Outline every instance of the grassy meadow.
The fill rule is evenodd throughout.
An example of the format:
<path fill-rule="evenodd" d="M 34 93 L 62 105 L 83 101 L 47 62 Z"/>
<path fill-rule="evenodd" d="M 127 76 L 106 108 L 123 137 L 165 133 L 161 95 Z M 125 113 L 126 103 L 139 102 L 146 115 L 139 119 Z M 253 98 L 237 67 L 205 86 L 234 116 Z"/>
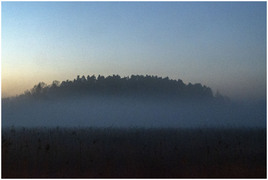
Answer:
<path fill-rule="evenodd" d="M 58 127 L 52 128 L 19 128 L 9 127 L 2 129 L 2 178 L 91 178 L 159 178 L 200 178 L 204 177 L 225 178 L 234 178 L 238 177 L 243 178 L 266 178 L 266 129 L 212 128 L 203 129 L 199 128 L 122 128 L 62 128 Z"/>

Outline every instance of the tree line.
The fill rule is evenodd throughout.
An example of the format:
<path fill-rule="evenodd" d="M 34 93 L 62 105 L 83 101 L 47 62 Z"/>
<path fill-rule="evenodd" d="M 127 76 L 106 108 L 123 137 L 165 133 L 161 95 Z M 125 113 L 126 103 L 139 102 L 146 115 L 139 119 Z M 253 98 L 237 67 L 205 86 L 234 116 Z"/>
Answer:
<path fill-rule="evenodd" d="M 160 97 L 187 98 L 201 98 L 210 99 L 215 98 L 212 91 L 209 87 L 202 85 L 199 83 L 194 84 L 190 83 L 186 84 L 180 79 L 176 80 L 169 79 L 168 77 L 162 78 L 162 77 L 146 75 L 133 75 L 125 77 L 121 77 L 118 75 L 114 75 L 105 77 L 101 75 L 96 76 L 94 75 L 85 77 L 84 75 L 80 77 L 78 74 L 77 78 L 72 81 L 68 80 L 60 82 L 58 81 L 53 81 L 52 84 L 48 85 L 43 82 L 41 82 L 36 85 L 31 89 L 26 91 L 22 96 L 31 97 L 52 97 L 77 95 L 107 95 L 128 96 L 151 97 Z M 220 96 L 218 92 L 216 96 Z"/>

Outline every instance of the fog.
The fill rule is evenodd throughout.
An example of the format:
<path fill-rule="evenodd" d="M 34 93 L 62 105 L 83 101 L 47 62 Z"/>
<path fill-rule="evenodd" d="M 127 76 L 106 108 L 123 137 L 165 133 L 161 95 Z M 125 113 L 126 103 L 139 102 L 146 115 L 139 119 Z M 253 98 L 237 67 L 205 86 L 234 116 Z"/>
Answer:
<path fill-rule="evenodd" d="M 198 100 L 179 101 L 168 98 L 166 100 L 154 98 L 139 98 L 111 96 L 87 96 L 85 97 L 76 97 L 48 99 L 21 99 L 17 98 L 9 99 L 2 99 L 2 127 L 8 127 L 12 126 L 19 127 L 140 127 L 151 128 L 168 127 L 186 128 L 235 127 L 248 127 L 252 128 L 257 127 L 266 127 L 266 101 L 258 102 L 225 102 Z"/>

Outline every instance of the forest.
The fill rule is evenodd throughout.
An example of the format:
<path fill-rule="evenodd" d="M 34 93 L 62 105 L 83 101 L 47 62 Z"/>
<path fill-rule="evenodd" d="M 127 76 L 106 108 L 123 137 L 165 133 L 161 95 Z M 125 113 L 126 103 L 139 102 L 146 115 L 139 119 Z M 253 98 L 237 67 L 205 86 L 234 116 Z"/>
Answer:
<path fill-rule="evenodd" d="M 60 82 L 55 80 L 49 86 L 42 81 L 23 94 L 15 97 L 2 99 L 2 127 L 13 126 L 19 127 L 28 126 L 41 126 L 80 127 L 154 127 L 226 127 L 261 127 L 265 126 L 265 103 L 252 104 L 238 104 L 233 102 L 219 93 L 215 93 L 208 87 L 199 83 L 195 84 L 190 83 L 186 84 L 181 79 L 175 80 L 154 76 L 132 75 L 129 77 L 122 77 L 115 75 L 105 77 L 100 75 L 96 76 L 78 76 L 72 81 L 68 80 Z"/>
<path fill-rule="evenodd" d="M 215 98 L 220 99 L 228 99 L 222 96 L 217 92 L 214 97 L 212 90 L 208 87 L 199 83 L 193 84 L 192 83 L 186 84 L 180 79 L 176 80 L 169 79 L 168 77 L 163 78 L 161 77 L 146 75 L 147 76 L 139 75 L 132 75 L 129 77 L 121 77 L 118 75 L 114 75 L 105 77 L 101 75 L 96 76 L 94 75 L 85 77 L 84 74 L 81 78 L 78 74 L 77 78 L 72 81 L 68 80 L 60 82 L 56 80 L 52 82 L 52 84 L 48 85 L 43 82 L 41 82 L 36 85 L 30 90 L 25 91 L 20 97 L 43 98 L 50 98 L 82 95 L 114 95 L 122 97 L 130 96 L 135 97 L 148 97 L 167 98 L 169 97 L 181 99 L 211 99 Z"/>

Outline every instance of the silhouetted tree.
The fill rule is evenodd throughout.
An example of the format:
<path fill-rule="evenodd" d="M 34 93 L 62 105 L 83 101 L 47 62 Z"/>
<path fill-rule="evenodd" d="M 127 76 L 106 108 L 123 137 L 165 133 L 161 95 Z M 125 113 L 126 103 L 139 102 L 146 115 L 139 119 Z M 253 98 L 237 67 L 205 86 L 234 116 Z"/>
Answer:
<path fill-rule="evenodd" d="M 31 94 L 38 96 L 39 95 L 44 92 L 43 90 L 47 85 L 43 82 L 41 82 L 39 83 L 32 88 L 31 90 Z"/>
<path fill-rule="evenodd" d="M 54 88 L 55 88 L 60 86 L 60 82 L 56 80 L 55 79 L 52 83 L 51 87 Z"/>

